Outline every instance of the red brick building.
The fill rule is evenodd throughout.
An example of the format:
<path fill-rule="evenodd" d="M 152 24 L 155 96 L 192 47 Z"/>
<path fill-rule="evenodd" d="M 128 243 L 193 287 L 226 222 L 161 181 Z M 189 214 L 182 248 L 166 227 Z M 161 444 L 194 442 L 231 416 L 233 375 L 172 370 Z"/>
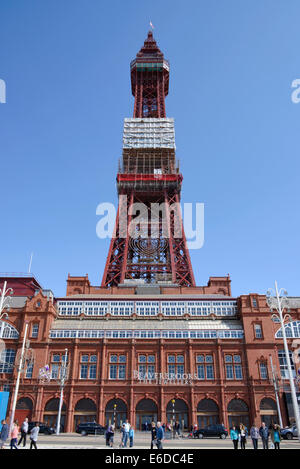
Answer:
<path fill-rule="evenodd" d="M 174 411 L 175 417 L 184 422 L 186 427 L 198 421 L 200 426 L 214 422 L 224 422 L 226 426 L 238 421 L 249 423 L 278 419 L 269 359 L 270 354 L 278 373 L 287 378 L 281 352 L 283 348 L 282 339 L 274 338 L 279 326 L 272 321 L 265 296 L 252 294 L 233 299 L 230 295 L 230 278 L 211 278 L 207 286 L 188 289 L 181 287 L 145 287 L 148 291 L 140 291 L 141 287 L 119 287 L 109 289 L 91 286 L 87 277 L 68 277 L 67 297 L 54 299 L 52 293 L 39 288 L 34 293 L 30 285 L 26 294 L 14 295 L 3 335 L 8 351 L 20 349 L 26 320 L 29 324 L 30 345 L 35 351 L 35 361 L 33 369 L 26 370 L 22 376 L 16 415 L 21 420 L 26 414 L 32 419 L 54 423 L 57 415 L 59 392 L 57 381 L 52 379 L 49 384 L 41 384 L 38 379 L 39 369 L 49 363 L 53 378 L 67 347 L 70 366 L 69 375 L 64 394 L 63 419 L 65 431 L 74 431 L 77 421 L 95 420 L 102 424 L 112 421 L 115 403 L 118 424 L 127 417 L 138 429 L 151 420 L 172 421 L 174 408 L 171 401 L 175 398 Z M 12 391 L 16 377 L 16 370 L 0 364 L 0 390 L 8 388 Z M 284 424 L 289 423 L 284 390 L 280 391 L 280 403 Z M 293 319 L 299 322 L 300 300 L 294 299 L 295 307 L 291 312 Z M 5 278 L 9 283 L 24 282 L 24 278 Z M 34 278 L 28 279 L 34 287 L 38 284 Z M 169 379 L 173 373 L 177 375 L 173 381 Z M 147 373 L 145 382 L 141 379 Z M 4 277 L 0 282 L 2 288 Z"/>
<path fill-rule="evenodd" d="M 270 363 L 270 355 L 282 385 L 288 382 L 282 342 L 277 324 L 272 321 L 265 295 L 251 294 L 232 298 L 230 277 L 210 277 L 207 286 L 196 286 L 184 232 L 181 237 L 176 236 L 171 206 L 180 201 L 182 177 L 175 159 L 174 121 L 165 117 L 165 100 L 169 84 L 169 65 L 150 34 L 131 65 L 132 92 L 135 98 L 134 117 L 124 121 L 123 151 L 117 179 L 118 192 L 128 209 L 138 200 L 151 212 L 151 203 L 166 204 L 168 236 L 165 240 L 161 235 L 162 221 L 157 217 L 158 238 L 146 238 L 151 226 L 146 222 L 146 235 L 134 238 L 128 232 L 122 237 L 118 223 L 122 209 L 120 205 L 101 286 L 91 286 L 88 277 L 68 277 L 66 297 L 56 299 L 50 290 L 43 290 L 32 275 L 0 276 L 0 288 L 7 282 L 14 290 L 9 316 L 0 329 L 6 348 L 5 356 L 0 365 L 0 390 L 13 391 L 16 378 L 15 357 L 22 344 L 26 321 L 29 325 L 30 346 L 35 352 L 34 364 L 25 369 L 21 379 L 16 416 L 20 420 L 24 417 L 53 424 L 57 419 L 59 391 L 58 373 L 67 348 L 69 372 L 65 387 L 62 420 L 65 432 L 74 431 L 78 422 L 95 420 L 103 425 L 115 420 L 118 425 L 127 418 L 135 428 L 142 429 L 147 422 L 158 420 L 166 423 L 178 419 L 186 429 L 197 422 L 199 426 L 222 422 L 229 427 L 233 422 L 249 424 L 278 420 Z M 293 298 L 291 314 L 294 322 L 289 331 L 290 342 L 300 334 L 300 299 Z M 284 424 L 291 418 L 288 388 L 280 387 L 280 406 Z M 39 370 L 46 365 L 50 367 L 51 379 L 49 383 L 39 381 Z"/>

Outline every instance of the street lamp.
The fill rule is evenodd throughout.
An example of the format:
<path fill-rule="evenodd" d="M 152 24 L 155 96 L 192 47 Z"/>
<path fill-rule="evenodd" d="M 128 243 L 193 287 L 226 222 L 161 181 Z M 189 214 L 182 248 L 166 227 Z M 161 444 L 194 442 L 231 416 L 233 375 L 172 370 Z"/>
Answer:
<path fill-rule="evenodd" d="M 114 404 L 113 408 L 114 406 L 114 413 L 113 414 L 114 418 L 113 425 L 115 425 L 116 428 L 116 414 L 117 404 Z"/>
<path fill-rule="evenodd" d="M 4 309 L 9 309 L 11 298 L 12 293 L 13 295 L 13 289 L 11 288 L 6 288 L 7 286 L 7 281 L 5 281 L 2 289 L 0 289 L 1 294 L 0 301 L 0 317 L 1 325 L 0 334 L 0 338 L 3 338 L 3 334 L 5 322 L 1 320 L 5 317 L 7 320 L 8 316 L 7 312 L 4 312 Z"/>
<path fill-rule="evenodd" d="M 17 354 L 15 362 L 15 366 L 17 367 L 17 378 L 15 386 L 12 404 L 12 408 L 10 420 L 10 433 L 14 422 L 14 417 L 15 413 L 18 394 L 21 374 L 25 371 L 26 368 L 34 362 L 34 351 L 30 347 L 30 343 L 27 339 L 28 325 L 28 321 L 25 324 L 25 329 L 24 334 L 21 351 Z"/>
<path fill-rule="evenodd" d="M 57 420 L 56 431 L 56 435 L 60 435 L 60 429 L 61 415 L 63 400 L 63 392 L 66 380 L 68 379 L 68 370 L 69 368 L 67 363 L 68 357 L 68 349 L 65 349 L 65 355 L 59 370 L 59 379 L 58 379 L 60 386 L 60 397 L 58 415 Z"/>
<path fill-rule="evenodd" d="M 299 442 L 300 440 L 300 418 L 299 409 L 295 387 L 294 379 L 291 366 L 290 357 L 285 329 L 285 324 L 292 321 L 290 314 L 283 315 L 284 310 L 286 307 L 289 314 L 289 301 L 287 297 L 287 293 L 283 288 L 278 291 L 277 282 L 275 280 L 275 291 L 271 289 L 268 290 L 266 300 L 271 312 L 271 314 L 275 308 L 278 314 L 272 314 L 272 319 L 273 321 L 280 322 L 282 332 L 285 354 L 287 365 L 292 399 L 293 407 L 296 423 Z"/>
<path fill-rule="evenodd" d="M 282 418 L 281 413 L 279 397 L 279 391 L 278 378 L 275 374 L 272 357 L 272 355 L 269 356 L 270 360 L 271 367 L 272 373 L 272 380 L 271 380 L 274 387 L 274 390 L 276 399 L 277 409 L 279 420 L 280 427 L 282 428 L 283 426 Z"/>
<path fill-rule="evenodd" d="M 173 438 L 175 438 L 175 433 L 174 429 L 175 421 L 175 399 L 172 399 L 171 402 L 173 407 L 173 411 L 171 412 L 173 412 L 172 423 L 172 430 L 171 428 L 172 432 Z"/>

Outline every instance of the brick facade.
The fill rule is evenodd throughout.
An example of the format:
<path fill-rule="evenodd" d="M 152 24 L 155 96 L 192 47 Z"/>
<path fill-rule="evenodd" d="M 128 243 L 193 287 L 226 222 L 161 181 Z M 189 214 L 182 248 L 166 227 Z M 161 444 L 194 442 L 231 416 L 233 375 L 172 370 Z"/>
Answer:
<path fill-rule="evenodd" d="M 80 324 L 84 321 L 95 324 L 103 320 L 93 317 L 86 318 L 83 313 L 75 318 L 62 318 L 58 313 L 56 299 L 39 288 L 34 295 L 31 290 L 26 297 L 14 296 L 12 301 L 19 306 L 10 308 L 8 322 L 20 332 L 19 339 L 5 339 L 6 349 L 21 349 L 26 320 L 29 324 L 29 337 L 31 345 L 35 352 L 35 360 L 32 377 L 27 379 L 25 373 L 21 380 L 16 416 L 20 419 L 26 414 L 33 420 L 54 422 L 57 414 L 57 401 L 59 397 L 59 387 L 55 379 L 48 384 L 41 384 L 38 379 L 38 370 L 46 364 L 51 365 L 53 355 L 63 355 L 67 347 L 70 361 L 69 378 L 65 387 L 63 417 L 65 431 L 74 431 L 77 421 L 94 419 L 104 425 L 113 418 L 112 404 L 117 403 L 116 411 L 118 423 L 126 417 L 138 428 L 142 428 L 146 420 L 153 418 L 166 422 L 173 418 L 171 400 L 175 398 L 174 415 L 188 426 L 198 422 L 201 426 L 217 420 L 228 426 L 234 421 L 242 420 L 248 424 L 261 422 L 261 415 L 271 415 L 277 413 L 268 407 L 266 411 L 260 411 L 261 402 L 266 398 L 275 404 L 274 388 L 270 380 L 271 374 L 269 359 L 271 354 L 278 374 L 280 368 L 277 351 L 283 348 L 282 340 L 274 338 L 279 325 L 271 321 L 271 315 L 263 295 L 250 294 L 237 297 L 237 313 L 234 320 L 241 323 L 245 338 L 144 338 L 50 338 L 50 330 L 60 321 L 64 321 L 67 329 L 71 321 Z M 197 356 L 212 356 L 213 379 L 194 380 L 190 383 L 140 383 L 133 374 L 138 368 L 139 355 L 155 356 L 155 372 L 159 374 L 168 371 L 168 356 L 184 356 L 184 374 L 197 374 Z M 119 301 L 133 298 L 134 288 L 109 288 L 103 295 L 103 289 L 90 286 L 87 278 L 74 278 L 68 277 L 67 295 L 64 299 L 73 301 L 84 294 L 85 300 L 107 297 L 120 298 Z M 222 299 L 230 298 L 230 278 L 210 279 L 208 287 L 198 287 L 187 293 L 183 288 L 163 289 L 157 297 L 189 299 L 218 298 L 220 288 L 224 289 Z M 96 357 L 96 379 L 80 379 L 81 355 Z M 125 379 L 110 379 L 110 359 L 112 355 L 126 357 Z M 241 356 L 242 378 L 229 379 L 226 375 L 225 356 Z M 7 383 L 12 391 L 17 374 L 15 369 L 13 373 L 0 373 L 0 389 Z M 284 424 L 288 424 L 288 417 L 282 391 L 280 392 L 281 408 Z M 260 363 L 267 363 L 268 379 L 260 377 Z M 106 319 L 112 329 L 119 319 L 108 314 Z M 218 319 L 214 314 L 196 321 L 211 321 L 212 326 Z M 299 320 L 300 308 L 291 310 L 293 320 Z M 255 325 L 260 325 L 261 338 L 256 338 Z M 37 337 L 32 337 L 33 324 L 38 325 Z M 130 316 L 126 320 L 138 324 L 139 318 Z M 76 296 L 71 296 L 77 287 L 81 289 Z M 195 320 L 185 314 L 186 321 Z M 138 405 L 144 399 L 141 411 Z M 0 279 L 1 289 L 5 279 Z M 22 297 L 24 305 L 20 306 Z M 162 321 L 161 317 L 155 320 Z"/>

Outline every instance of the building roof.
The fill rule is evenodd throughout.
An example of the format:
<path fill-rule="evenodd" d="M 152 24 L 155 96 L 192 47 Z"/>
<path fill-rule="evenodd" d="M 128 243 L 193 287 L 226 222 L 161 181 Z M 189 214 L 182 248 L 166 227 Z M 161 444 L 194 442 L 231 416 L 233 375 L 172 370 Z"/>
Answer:
<path fill-rule="evenodd" d="M 99 319 L 87 320 L 75 319 L 58 319 L 53 322 L 51 329 L 56 330 L 66 329 L 71 330 L 113 330 L 153 330 L 197 330 L 201 329 L 220 330 L 242 330 L 243 328 L 241 321 L 235 320 L 189 320 L 175 319 L 168 320 L 138 319 L 134 320 L 130 319 L 115 319 L 111 320 Z"/>

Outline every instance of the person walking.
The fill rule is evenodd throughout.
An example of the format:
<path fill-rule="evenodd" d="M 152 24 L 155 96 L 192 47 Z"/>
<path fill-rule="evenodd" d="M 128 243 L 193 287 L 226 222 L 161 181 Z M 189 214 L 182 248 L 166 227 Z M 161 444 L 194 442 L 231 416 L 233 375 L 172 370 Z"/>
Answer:
<path fill-rule="evenodd" d="M 246 427 L 242 424 L 240 424 L 239 432 L 240 434 L 240 441 L 241 449 L 246 449 L 247 436 L 247 432 Z"/>
<path fill-rule="evenodd" d="M 156 427 L 155 422 L 152 422 L 151 425 L 151 451 L 153 448 L 154 444 L 156 444 Z"/>
<path fill-rule="evenodd" d="M 164 433 L 163 429 L 161 425 L 161 422 L 157 422 L 156 433 L 156 443 L 157 449 L 163 449 L 162 442 L 164 438 Z"/>
<path fill-rule="evenodd" d="M 250 436 L 252 440 L 254 450 L 258 449 L 258 442 L 259 436 L 260 436 L 258 427 L 254 424 L 253 424 L 250 430 Z"/>
<path fill-rule="evenodd" d="M 36 422 L 34 427 L 32 429 L 30 433 L 30 449 L 34 448 L 37 449 L 37 441 L 40 428 L 38 422 Z"/>
<path fill-rule="evenodd" d="M 271 433 L 271 441 L 272 441 L 274 445 L 274 449 L 280 449 L 280 442 L 282 438 L 280 432 L 280 426 L 276 424 L 273 424 L 271 430 L 270 435 Z"/>
<path fill-rule="evenodd" d="M 123 448 L 124 447 L 125 439 L 125 423 L 123 423 L 123 424 L 120 431 L 121 433 L 121 437 L 120 448 Z"/>
<path fill-rule="evenodd" d="M 123 423 L 124 431 L 124 445 L 122 446 L 127 447 L 127 443 L 129 439 L 129 434 L 130 426 L 131 428 L 129 421 L 128 423 L 128 419 L 127 418 L 124 424 Z"/>
<path fill-rule="evenodd" d="M 4 446 L 8 438 L 9 434 L 9 426 L 6 422 L 6 420 L 2 420 L 1 422 L 2 426 L 0 434 L 0 449 L 4 449 Z"/>
<path fill-rule="evenodd" d="M 18 446 L 20 445 L 23 440 L 23 447 L 26 447 L 26 441 L 28 430 L 28 417 L 27 419 L 26 417 L 21 426 L 21 438 L 19 439 Z"/>
<path fill-rule="evenodd" d="M 131 425 L 129 431 L 129 445 L 132 449 L 134 442 L 134 429 Z"/>
<path fill-rule="evenodd" d="M 234 424 L 230 431 L 230 437 L 233 443 L 233 444 L 235 450 L 238 449 L 239 435 L 239 433 L 236 427 L 235 428 Z"/>
<path fill-rule="evenodd" d="M 176 421 L 173 428 L 173 434 L 174 440 L 177 436 L 179 439 L 180 435 L 180 423 L 177 421 Z"/>
<path fill-rule="evenodd" d="M 114 439 L 114 432 L 115 428 L 114 425 L 110 425 L 108 428 L 107 433 L 108 441 L 108 445 L 109 447 L 113 447 Z"/>
<path fill-rule="evenodd" d="M 17 445 L 19 430 L 18 423 L 16 420 L 13 424 L 10 437 L 11 439 L 10 444 L 10 448 L 13 449 L 18 449 Z"/>
<path fill-rule="evenodd" d="M 270 449 L 268 448 L 269 440 L 269 431 L 265 424 L 265 422 L 262 422 L 262 424 L 259 430 L 259 433 L 261 437 L 263 446 L 263 449 Z"/>

